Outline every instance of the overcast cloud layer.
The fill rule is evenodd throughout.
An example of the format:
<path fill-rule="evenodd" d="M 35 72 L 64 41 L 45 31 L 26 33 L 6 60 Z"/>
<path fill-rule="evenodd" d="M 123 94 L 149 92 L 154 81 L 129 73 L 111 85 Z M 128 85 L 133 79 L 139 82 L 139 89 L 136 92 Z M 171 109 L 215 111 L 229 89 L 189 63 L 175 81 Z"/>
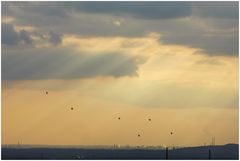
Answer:
<path fill-rule="evenodd" d="M 2 15 L 15 18 L 14 25 L 25 25 L 39 28 L 40 31 L 49 33 L 52 30 L 61 34 L 76 34 L 82 36 L 143 36 L 150 32 L 156 32 L 162 34 L 162 41 L 169 44 L 177 44 L 186 45 L 199 48 L 212 55 L 238 55 L 238 2 L 3 2 L 2 9 Z M 14 43 L 4 41 L 2 43 Z M 13 36 L 10 33 L 5 35 Z M 7 33 L 12 31 L 3 31 Z"/>
<path fill-rule="evenodd" d="M 73 35 L 79 37 L 115 37 L 119 36 L 129 38 L 136 37 L 140 38 L 152 33 L 160 35 L 159 43 L 169 45 L 182 45 L 198 49 L 196 53 L 203 54 L 210 56 L 221 56 L 238 57 L 238 2 L 2 2 L 2 51 L 3 61 L 2 65 L 3 79 L 7 80 L 10 79 L 46 79 L 59 78 L 63 79 L 92 77 L 97 76 L 111 76 L 115 77 L 130 76 L 137 76 L 139 62 L 135 61 L 136 58 L 120 51 L 108 52 L 99 56 L 94 55 L 88 56 L 88 53 L 71 54 L 76 52 L 61 46 L 64 36 Z M 100 67 L 110 68 L 108 65 L 116 64 L 117 60 L 124 62 L 115 67 L 112 71 L 102 70 L 95 71 Z M 73 72 L 71 70 L 60 75 L 52 73 L 71 67 L 73 60 L 76 64 Z M 50 70 L 44 70 L 45 63 L 51 66 Z M 43 57 L 30 63 L 28 62 L 35 57 Z M 57 49 L 60 53 L 48 54 Z M 89 60 L 82 65 L 83 58 Z M 70 60 L 61 64 L 67 57 Z M 18 50 L 22 48 L 30 50 Z M 24 60 L 21 62 L 16 60 Z"/>

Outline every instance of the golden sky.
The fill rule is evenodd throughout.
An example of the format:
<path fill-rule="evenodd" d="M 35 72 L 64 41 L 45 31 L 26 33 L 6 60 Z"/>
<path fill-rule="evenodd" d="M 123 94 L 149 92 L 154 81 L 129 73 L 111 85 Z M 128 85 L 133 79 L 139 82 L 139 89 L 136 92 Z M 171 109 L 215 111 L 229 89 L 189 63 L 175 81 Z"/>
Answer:
<path fill-rule="evenodd" d="M 2 6 L 3 13 L 2 18 L 2 144 L 15 144 L 19 141 L 23 144 L 70 145 L 137 145 L 192 146 L 210 144 L 213 136 L 217 144 L 238 143 L 238 49 L 238 40 L 235 35 L 238 34 L 238 20 L 235 16 L 236 2 L 223 2 L 181 3 L 172 2 L 172 6 L 163 2 L 146 2 L 142 8 L 137 5 L 130 5 L 131 11 L 125 3 L 114 4 L 106 1 L 115 11 L 106 8 L 101 3 L 71 2 L 65 4 L 60 2 L 5 2 Z M 156 13 L 148 12 L 155 5 Z M 169 13 L 175 7 L 179 13 Z M 217 13 L 211 12 L 215 5 Z M 36 18 L 42 19 L 41 24 Z M 121 5 L 127 8 L 116 7 Z M 209 8 L 204 4 L 209 3 Z M 166 10 L 160 10 L 165 6 Z M 140 2 L 131 2 L 135 4 Z"/>

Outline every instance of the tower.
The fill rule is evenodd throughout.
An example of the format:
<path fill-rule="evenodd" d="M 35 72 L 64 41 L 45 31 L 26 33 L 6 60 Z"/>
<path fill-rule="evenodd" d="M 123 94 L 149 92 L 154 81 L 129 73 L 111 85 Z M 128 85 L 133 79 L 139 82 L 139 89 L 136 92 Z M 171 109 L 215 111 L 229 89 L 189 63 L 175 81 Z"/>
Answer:
<path fill-rule="evenodd" d="M 212 137 L 212 146 L 216 145 L 215 144 L 215 137 Z"/>

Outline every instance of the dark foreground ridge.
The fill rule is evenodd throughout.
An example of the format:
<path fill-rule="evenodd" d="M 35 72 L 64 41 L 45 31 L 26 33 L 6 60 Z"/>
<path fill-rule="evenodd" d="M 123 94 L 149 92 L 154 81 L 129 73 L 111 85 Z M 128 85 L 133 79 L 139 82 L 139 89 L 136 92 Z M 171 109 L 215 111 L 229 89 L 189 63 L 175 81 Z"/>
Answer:
<path fill-rule="evenodd" d="M 239 144 L 226 144 L 228 145 L 210 146 L 193 147 L 173 149 L 168 149 L 167 156 L 166 155 L 166 149 L 161 149 L 139 148 L 77 148 L 69 147 L 71 148 L 63 147 L 10 147 L 2 146 L 2 159 L 61 159 L 69 159 L 67 160 L 76 159 L 92 159 L 90 160 L 97 159 L 103 160 L 110 159 L 135 159 L 139 160 L 144 159 L 166 159 L 166 157 L 169 159 L 229 159 L 239 159 Z M 210 155 L 208 154 L 210 149 Z"/>

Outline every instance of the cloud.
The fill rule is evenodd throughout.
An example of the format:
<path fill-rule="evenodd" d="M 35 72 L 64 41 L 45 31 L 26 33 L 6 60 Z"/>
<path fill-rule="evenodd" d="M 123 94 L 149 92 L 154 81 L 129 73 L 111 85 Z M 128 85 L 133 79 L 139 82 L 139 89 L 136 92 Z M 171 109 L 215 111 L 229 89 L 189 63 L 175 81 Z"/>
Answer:
<path fill-rule="evenodd" d="M 175 2 L 162 2 L 78 2 L 66 3 L 64 4 L 70 8 L 72 8 L 76 11 L 91 13 L 98 13 L 111 14 L 119 16 L 123 16 L 128 14 L 137 18 L 144 19 L 166 19 L 179 18 L 193 16 L 205 17 L 214 18 L 223 18 L 238 19 L 238 12 L 239 2 Z"/>
<path fill-rule="evenodd" d="M 238 2 L 176 2 L 178 1 L 172 2 L 161 1 L 159 2 L 127 2 L 129 1 L 121 2 L 99 2 L 93 1 L 87 2 L 83 1 L 81 2 L 76 2 L 7 2 L 3 3 L 2 7 L 3 11 L 3 15 L 9 15 L 13 14 L 13 10 L 19 11 L 23 10 L 27 12 L 31 12 L 37 14 L 54 17 L 66 17 L 70 16 L 74 12 L 100 14 L 109 14 L 115 16 L 132 16 L 136 18 L 143 19 L 166 19 L 179 18 L 193 16 L 205 17 L 216 18 L 231 18 L 238 19 Z"/>
<path fill-rule="evenodd" d="M 239 46 L 238 35 L 234 34 L 227 34 L 219 35 L 221 34 L 205 35 L 196 34 L 194 35 L 190 35 L 182 33 L 182 34 L 171 35 L 171 34 L 166 36 L 165 35 L 161 42 L 168 44 L 178 44 L 196 48 L 200 48 L 199 49 L 204 52 L 198 52 L 201 53 L 207 54 L 211 56 L 217 55 L 234 56 L 238 56 L 238 50 Z"/>
<path fill-rule="evenodd" d="M 100 36 L 109 37 L 142 37 L 152 32 L 157 33 L 161 35 L 161 42 L 168 44 L 177 44 L 196 48 L 211 56 L 219 55 L 230 56 L 238 56 L 238 2 L 5 2 L 2 9 L 5 16 L 12 17 L 17 25 L 22 25 L 33 26 L 39 29 L 41 33 L 49 34 L 49 31 L 53 31 L 56 35 L 52 34 L 48 36 L 51 43 L 56 45 L 60 43 L 62 35 L 74 35 L 90 37 L 96 37 Z M 119 21 L 124 19 L 124 22 Z"/>
<path fill-rule="evenodd" d="M 191 2 L 20 2 L 22 3 L 16 2 L 9 2 L 4 4 L 4 10 L 3 15 L 11 13 L 11 9 L 23 9 L 30 12 L 34 12 L 36 14 L 40 14 L 54 17 L 66 17 L 73 12 L 78 12 L 108 14 L 120 16 L 125 14 L 139 18 L 148 19 L 161 19 L 176 18 L 183 17 L 191 15 Z"/>
<path fill-rule="evenodd" d="M 221 2 L 193 2 L 193 15 L 200 16 L 200 17 L 213 18 L 221 18 L 234 19 L 238 19 L 239 13 L 239 2 L 235 1 L 231 1 L 227 2 L 228 1 L 223 1 Z"/>
<path fill-rule="evenodd" d="M 70 3 L 66 2 L 65 5 L 75 10 L 76 11 L 92 13 L 99 13 L 108 14 L 119 15 L 119 16 L 128 14 L 135 17 L 139 18 L 148 19 L 161 19 L 176 18 L 188 16 L 191 14 L 191 3 L 187 2 L 74 2 Z"/>
<path fill-rule="evenodd" d="M 25 42 L 27 44 L 32 44 L 33 40 L 31 39 L 30 35 L 27 31 L 23 30 L 21 30 L 19 34 L 19 38 Z"/>
<path fill-rule="evenodd" d="M 62 38 L 60 34 L 55 33 L 52 31 L 50 31 L 48 35 L 49 35 L 49 40 L 52 44 L 57 45 L 61 43 L 62 42 Z"/>
<path fill-rule="evenodd" d="M 2 44 L 9 45 L 16 45 L 20 42 L 22 42 L 26 44 L 32 44 L 32 40 L 29 33 L 27 31 L 23 30 L 22 29 L 19 33 L 14 29 L 13 25 L 5 23 L 0 24 L 2 25 Z"/>
<path fill-rule="evenodd" d="M 11 45 L 16 45 L 18 43 L 19 39 L 18 33 L 16 32 L 11 24 L 2 23 L 1 25 L 2 35 L 1 33 L 2 44 Z"/>
<path fill-rule="evenodd" d="M 42 41 L 48 40 L 51 44 L 56 45 L 60 44 L 62 41 L 62 34 L 54 33 L 56 32 L 51 31 L 47 34 L 45 34 L 46 36 L 40 31 L 36 31 L 30 32 L 23 29 L 19 31 L 16 31 L 13 24 L 6 23 L 2 23 L 2 44 L 9 45 L 13 46 L 13 45 L 26 44 L 33 45 L 34 40 L 31 38 L 31 34 L 32 35 L 40 40 L 44 40 Z"/>
<path fill-rule="evenodd" d="M 119 77 L 128 76 L 132 77 L 137 75 L 138 66 L 144 62 L 143 58 L 136 56 L 130 56 L 126 54 L 117 53 L 113 53 L 99 54 L 94 55 L 82 53 L 71 53 L 71 51 L 64 49 L 39 49 L 36 48 L 32 49 L 22 49 L 21 54 L 16 51 L 5 52 L 2 56 L 2 80 L 30 80 L 57 79 L 69 79 L 88 78 L 102 76 Z"/>

